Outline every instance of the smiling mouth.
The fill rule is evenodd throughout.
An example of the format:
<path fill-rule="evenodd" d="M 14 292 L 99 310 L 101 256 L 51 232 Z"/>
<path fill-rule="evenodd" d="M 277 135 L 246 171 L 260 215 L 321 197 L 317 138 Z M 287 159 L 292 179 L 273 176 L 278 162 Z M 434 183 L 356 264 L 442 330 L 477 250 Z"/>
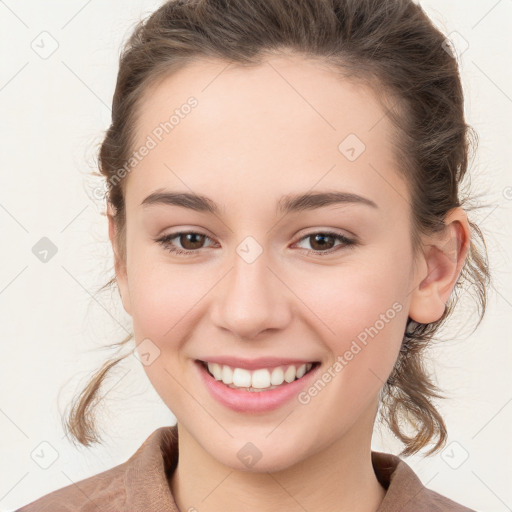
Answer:
<path fill-rule="evenodd" d="M 270 368 L 263 368 L 251 370 L 213 363 L 197 360 L 215 380 L 220 381 L 228 387 L 248 391 L 257 392 L 266 391 L 284 386 L 302 378 L 320 365 L 319 361 L 300 364 L 291 364 L 280 365 Z"/>

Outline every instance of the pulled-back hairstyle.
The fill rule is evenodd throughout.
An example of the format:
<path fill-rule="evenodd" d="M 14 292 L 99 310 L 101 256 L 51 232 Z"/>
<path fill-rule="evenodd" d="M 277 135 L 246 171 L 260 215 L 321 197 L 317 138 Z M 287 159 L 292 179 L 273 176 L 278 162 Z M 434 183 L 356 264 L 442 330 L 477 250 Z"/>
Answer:
<path fill-rule="evenodd" d="M 456 58 L 445 37 L 432 23 L 419 5 L 409 0 L 170 0 L 137 25 L 123 48 L 112 106 L 112 120 L 99 149 L 99 170 L 107 185 L 106 200 L 112 208 L 116 230 L 116 243 L 121 257 L 125 262 L 125 190 L 118 174 L 133 153 L 138 112 L 146 89 L 188 63 L 201 58 L 221 59 L 228 63 L 247 66 L 261 64 L 266 55 L 290 52 L 324 62 L 350 80 L 359 80 L 379 91 L 378 95 L 394 128 L 398 171 L 406 178 L 412 211 L 411 234 L 415 255 L 421 250 L 420 235 L 442 231 L 447 213 L 455 207 L 464 206 L 469 198 L 460 198 L 460 186 L 468 167 L 469 151 L 476 146 L 476 133 L 465 123 L 462 87 Z M 472 291 L 479 315 L 478 327 L 485 311 L 487 286 L 490 278 L 484 237 L 476 224 L 470 220 L 471 242 L 464 266 L 442 317 L 434 323 L 418 324 L 409 318 L 396 364 L 380 394 L 380 417 L 405 446 L 400 455 L 414 454 L 430 443 L 436 443 L 427 455 L 437 452 L 445 445 L 447 435 L 445 423 L 431 400 L 443 397 L 424 366 L 425 349 L 433 342 L 433 336 L 453 311 L 463 284 L 469 285 L 463 291 Z M 96 431 L 94 410 L 99 398 L 99 389 L 109 370 L 130 354 L 133 350 L 106 362 L 74 401 L 64 427 L 73 440 L 87 446 L 100 440 Z M 100 290 L 116 285 L 116 274 Z M 134 337 L 130 335 L 114 346 L 122 347 Z"/>

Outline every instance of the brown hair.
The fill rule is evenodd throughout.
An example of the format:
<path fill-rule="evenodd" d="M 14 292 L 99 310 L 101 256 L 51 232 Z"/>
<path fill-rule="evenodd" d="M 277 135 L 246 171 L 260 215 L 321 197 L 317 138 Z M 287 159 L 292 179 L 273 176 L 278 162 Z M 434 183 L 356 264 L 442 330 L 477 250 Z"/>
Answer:
<path fill-rule="evenodd" d="M 108 185 L 107 200 L 113 208 L 118 235 L 117 244 L 121 257 L 125 261 L 125 212 L 123 180 L 119 180 L 118 170 L 124 167 L 133 149 L 138 108 L 148 87 L 196 58 L 214 58 L 242 65 L 258 65 L 265 54 L 290 51 L 324 62 L 344 74 L 378 87 L 386 92 L 381 99 L 396 130 L 397 161 L 409 187 L 413 219 L 411 235 L 415 252 L 421 249 L 420 234 L 441 231 L 448 211 L 467 202 L 459 200 L 459 188 L 468 167 L 469 151 L 476 146 L 476 135 L 464 120 L 463 93 L 456 58 L 450 51 L 443 35 L 432 23 L 420 6 L 409 0 L 275 0 L 269 1 L 239 0 L 172 0 L 165 3 L 147 18 L 138 23 L 122 51 L 112 108 L 112 122 L 99 149 L 99 168 Z M 430 399 L 443 398 L 424 366 L 424 353 L 439 328 L 451 314 L 459 297 L 459 288 L 464 284 L 473 289 L 479 315 L 478 327 L 485 311 L 487 286 L 490 278 L 484 237 L 476 224 L 470 220 L 471 242 L 464 266 L 442 317 L 431 324 L 418 324 L 409 318 L 398 360 L 380 394 L 380 416 L 405 446 L 400 455 L 413 454 L 438 438 L 429 455 L 441 449 L 447 440 L 446 425 Z M 65 426 L 74 439 L 86 446 L 98 441 L 94 411 L 102 381 L 110 369 L 133 351 L 105 362 L 75 401 Z M 121 347 L 134 338 L 132 334 L 114 345 Z M 116 275 L 99 290 L 116 285 Z M 415 432 L 407 434 L 402 422 Z"/>

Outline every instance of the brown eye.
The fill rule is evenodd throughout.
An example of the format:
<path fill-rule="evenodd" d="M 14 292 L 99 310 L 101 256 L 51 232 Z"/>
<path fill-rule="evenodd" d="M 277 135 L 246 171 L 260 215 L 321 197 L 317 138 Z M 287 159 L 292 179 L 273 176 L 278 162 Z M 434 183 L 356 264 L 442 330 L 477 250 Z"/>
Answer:
<path fill-rule="evenodd" d="M 200 249 L 205 240 L 206 236 L 198 233 L 183 233 L 178 235 L 178 239 L 183 249 L 188 250 Z"/>
<path fill-rule="evenodd" d="M 203 234 L 195 232 L 180 232 L 168 234 L 156 241 L 165 247 L 171 253 L 191 255 L 203 248 L 204 240 L 210 240 L 210 238 Z M 178 246 L 172 241 L 178 240 Z"/>
<path fill-rule="evenodd" d="M 178 232 L 169 234 L 157 240 L 165 249 L 172 253 L 190 256 L 202 252 L 199 250 L 207 247 L 203 244 L 208 240 L 212 240 L 207 235 L 195 232 Z M 311 249 L 306 249 L 308 254 L 319 255 L 327 255 L 344 248 L 354 247 L 357 242 L 348 238 L 341 234 L 334 232 L 322 232 L 308 234 L 300 240 L 299 243 L 307 239 L 310 243 Z M 341 242 L 336 245 L 336 241 Z"/>
<path fill-rule="evenodd" d="M 339 233 L 326 231 L 317 232 L 309 234 L 302 238 L 299 242 L 300 243 L 305 240 L 309 242 L 311 249 L 306 248 L 307 254 L 320 255 L 320 256 L 330 254 L 344 248 L 354 247 L 357 243 L 355 240 L 350 239 Z M 336 244 L 336 240 L 341 243 Z"/>
<path fill-rule="evenodd" d="M 331 249 L 334 245 L 335 240 L 333 236 L 326 234 L 321 233 L 319 234 L 310 235 L 307 237 L 311 240 L 310 244 L 313 250 Z"/>

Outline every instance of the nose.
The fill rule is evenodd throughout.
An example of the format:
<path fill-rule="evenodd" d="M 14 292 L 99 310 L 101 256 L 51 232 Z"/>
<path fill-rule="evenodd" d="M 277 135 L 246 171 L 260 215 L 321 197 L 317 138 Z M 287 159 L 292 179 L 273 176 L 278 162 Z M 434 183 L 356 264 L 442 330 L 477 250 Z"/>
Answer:
<path fill-rule="evenodd" d="M 253 339 L 265 331 L 283 329 L 290 323 L 292 308 L 290 303 L 292 295 L 285 283 L 278 277 L 279 272 L 271 267 L 268 260 L 263 252 L 255 261 L 249 263 L 237 254 L 233 260 L 233 266 L 220 284 L 212 306 L 211 315 L 212 321 L 217 328 L 230 331 L 234 335 L 242 339 Z"/>

